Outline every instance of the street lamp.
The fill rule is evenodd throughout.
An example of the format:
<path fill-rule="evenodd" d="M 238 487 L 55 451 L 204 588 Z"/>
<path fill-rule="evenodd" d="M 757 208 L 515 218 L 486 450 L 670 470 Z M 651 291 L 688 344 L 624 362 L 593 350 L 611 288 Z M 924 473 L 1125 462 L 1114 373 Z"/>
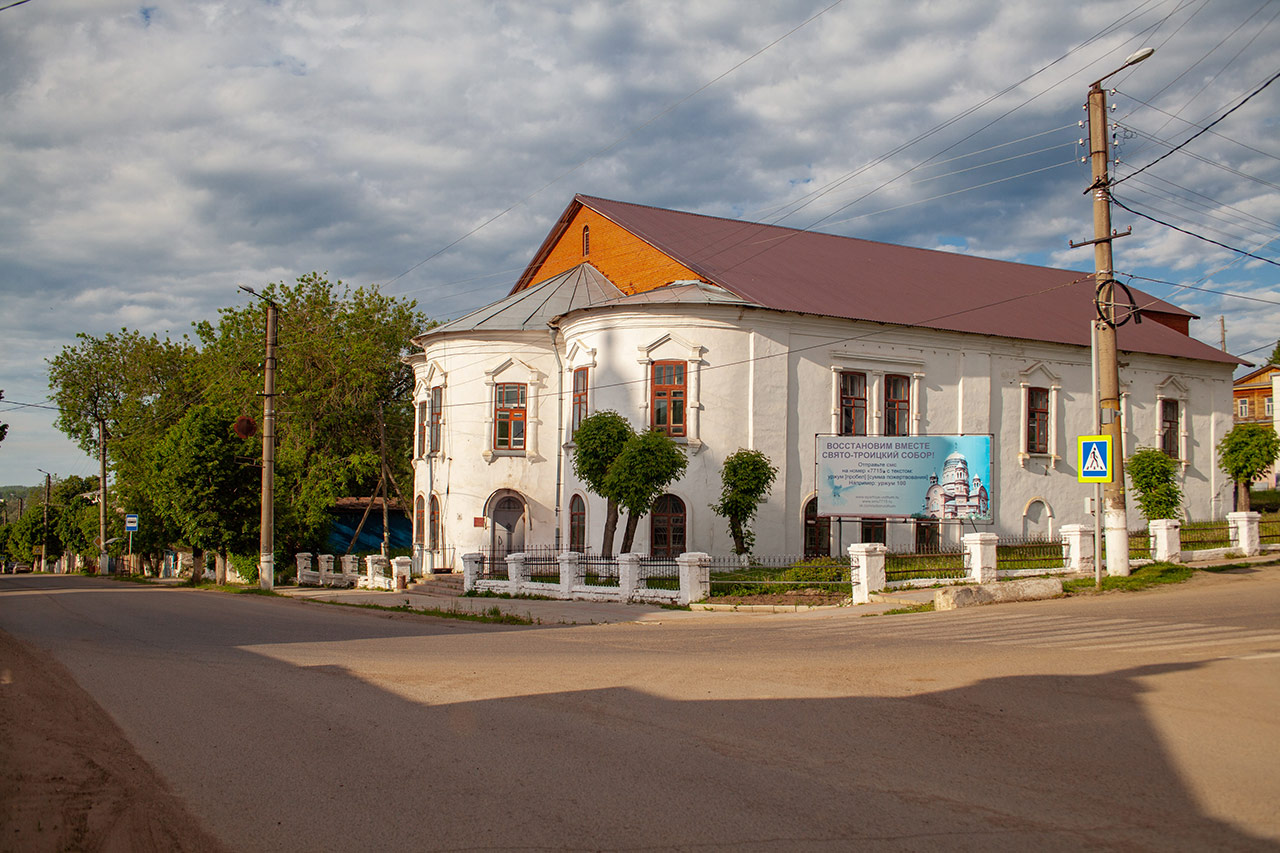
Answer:
<path fill-rule="evenodd" d="M 1106 117 L 1106 95 L 1101 83 L 1109 77 L 1150 57 L 1154 52 L 1154 48 L 1143 48 L 1129 56 L 1121 66 L 1094 81 L 1088 92 L 1087 110 L 1092 178 L 1094 238 L 1071 247 L 1093 244 L 1095 253 L 1096 302 L 1099 316 L 1095 324 L 1095 356 L 1099 371 L 1095 412 L 1101 428 L 1110 439 L 1113 477 L 1105 484 L 1103 505 L 1108 575 L 1130 575 L 1128 534 L 1122 442 L 1123 433 L 1120 402 L 1116 329 L 1115 284 L 1111 240 L 1129 233 L 1120 234 L 1112 229 L 1110 213 L 1109 144 Z M 1095 561 L 1101 560 L 1101 554 L 1095 554 Z"/>

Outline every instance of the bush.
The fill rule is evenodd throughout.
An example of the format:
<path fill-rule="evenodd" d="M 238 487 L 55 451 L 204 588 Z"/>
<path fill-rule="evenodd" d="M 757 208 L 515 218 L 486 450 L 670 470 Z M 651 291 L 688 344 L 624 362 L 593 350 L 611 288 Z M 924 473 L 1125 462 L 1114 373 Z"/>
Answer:
<path fill-rule="evenodd" d="M 260 557 L 258 554 L 246 555 L 230 554 L 227 559 L 230 566 L 246 583 L 256 584 L 259 578 L 258 571 L 258 565 Z"/>
<path fill-rule="evenodd" d="M 1126 461 L 1126 469 L 1140 509 L 1147 520 L 1177 518 L 1183 496 L 1177 482 L 1177 462 L 1162 451 L 1154 448 L 1141 448 Z"/>

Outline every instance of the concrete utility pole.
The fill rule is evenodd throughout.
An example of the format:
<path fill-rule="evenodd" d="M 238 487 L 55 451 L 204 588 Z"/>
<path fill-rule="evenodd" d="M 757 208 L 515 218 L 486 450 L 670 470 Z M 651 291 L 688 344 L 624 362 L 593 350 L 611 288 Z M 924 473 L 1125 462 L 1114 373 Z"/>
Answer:
<path fill-rule="evenodd" d="M 1155 50 L 1146 48 L 1131 55 L 1123 65 L 1095 81 L 1089 89 L 1087 108 L 1092 176 L 1094 239 L 1072 246 L 1093 244 L 1095 253 L 1096 302 L 1101 315 L 1097 337 L 1098 377 L 1100 418 L 1105 434 L 1110 436 L 1113 476 L 1104 488 L 1104 519 L 1108 575 L 1126 576 L 1130 574 L 1122 437 L 1123 427 L 1121 414 L 1116 335 L 1117 322 L 1112 247 L 1112 239 L 1122 235 L 1112 230 L 1110 211 L 1109 147 L 1106 96 L 1101 84 L 1106 78 L 1151 56 Z"/>
<path fill-rule="evenodd" d="M 263 452 L 259 580 L 261 590 L 272 590 L 274 586 L 274 479 L 275 415 L 274 408 L 277 326 L 278 307 L 271 300 L 265 300 L 267 306 L 266 347 L 264 378 Z"/>

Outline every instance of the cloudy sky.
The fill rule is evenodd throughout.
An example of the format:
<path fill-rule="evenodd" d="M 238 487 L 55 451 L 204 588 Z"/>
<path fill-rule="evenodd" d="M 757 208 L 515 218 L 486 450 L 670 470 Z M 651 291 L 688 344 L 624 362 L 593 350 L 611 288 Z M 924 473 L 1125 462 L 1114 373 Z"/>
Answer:
<path fill-rule="evenodd" d="M 248 297 L 236 290 L 314 271 L 415 299 L 432 318 L 449 319 L 504 295 L 574 193 L 1089 271 L 1093 253 L 1066 244 L 1092 236 L 1088 170 L 1078 144 L 1086 87 L 1143 45 L 1158 48 L 1154 58 L 1114 76 L 1120 178 L 1154 161 L 1263 87 L 1280 69 L 1280 4 L 1269 0 L 1129 0 L 1048 4 L 1042 0 L 770 0 L 363 2 L 354 0 L 123 3 L 95 0 L 0 0 L 0 419 L 12 426 L 0 449 L 0 484 L 37 483 L 40 467 L 59 476 L 96 473 L 96 465 L 52 429 L 46 362 L 83 331 L 96 335 L 125 328 L 174 335 Z M 1116 197 L 1136 211 L 1267 260 L 1259 260 L 1117 209 L 1114 224 L 1135 234 L 1116 243 L 1116 269 L 1173 283 L 1134 282 L 1201 315 L 1192 333 L 1216 345 L 1224 315 L 1229 350 L 1264 361 L 1280 332 L 1280 86 L 1277 82 L 1172 155 L 1117 187 Z"/>

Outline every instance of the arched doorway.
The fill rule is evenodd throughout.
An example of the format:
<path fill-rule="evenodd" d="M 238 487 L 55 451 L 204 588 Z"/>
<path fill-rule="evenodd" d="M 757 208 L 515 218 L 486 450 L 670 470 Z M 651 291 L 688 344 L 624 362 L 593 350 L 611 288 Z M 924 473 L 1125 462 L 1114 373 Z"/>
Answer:
<path fill-rule="evenodd" d="M 686 513 L 684 501 L 673 495 L 667 494 L 661 496 L 655 501 L 651 510 L 651 557 L 673 558 L 686 551 L 685 531 L 686 527 Z"/>
<path fill-rule="evenodd" d="M 495 557 L 524 551 L 527 517 L 525 501 L 518 493 L 506 491 L 495 494 L 489 501 L 490 541 L 490 549 Z"/>

